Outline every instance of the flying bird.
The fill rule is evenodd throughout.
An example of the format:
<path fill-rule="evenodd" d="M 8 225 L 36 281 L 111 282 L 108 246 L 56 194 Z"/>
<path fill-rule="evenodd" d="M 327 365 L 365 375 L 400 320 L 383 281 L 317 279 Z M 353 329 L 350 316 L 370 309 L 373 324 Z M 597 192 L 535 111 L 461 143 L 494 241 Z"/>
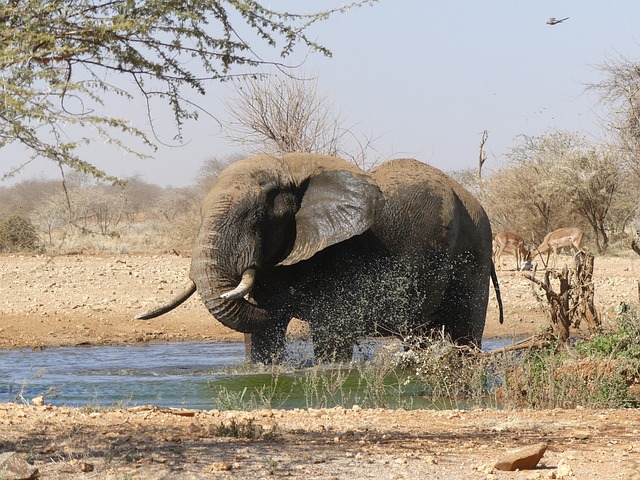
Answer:
<path fill-rule="evenodd" d="M 550 17 L 546 23 L 549 25 L 555 25 L 563 22 L 569 18 L 570 17 L 566 17 L 562 19 L 557 19 L 554 17 Z"/>

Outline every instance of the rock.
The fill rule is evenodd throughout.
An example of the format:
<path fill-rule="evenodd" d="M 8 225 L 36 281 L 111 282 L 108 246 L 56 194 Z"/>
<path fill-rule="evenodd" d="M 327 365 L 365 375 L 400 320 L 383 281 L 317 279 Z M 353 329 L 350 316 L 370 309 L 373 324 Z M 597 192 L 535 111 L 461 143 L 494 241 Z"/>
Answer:
<path fill-rule="evenodd" d="M 494 474 L 495 472 L 495 468 L 491 465 L 483 464 L 478 466 L 477 467 L 476 465 L 475 470 L 486 475 Z"/>
<path fill-rule="evenodd" d="M 494 466 L 498 470 L 507 471 L 526 470 L 535 468 L 547 449 L 547 443 L 539 443 L 505 453 L 505 456 L 497 461 Z"/>
<path fill-rule="evenodd" d="M 45 402 L 44 396 L 38 396 L 34 398 L 31 401 L 32 404 L 38 406 L 44 406 Z"/>
<path fill-rule="evenodd" d="M 73 470 L 85 473 L 93 472 L 95 468 L 93 464 L 84 461 L 76 460 L 74 459 L 69 462 Z"/>
<path fill-rule="evenodd" d="M 2 476 L 3 480 L 24 480 L 37 478 L 38 474 L 38 469 L 27 463 L 23 455 L 16 452 L 8 452 L 0 454 L 0 471 L 3 475 Z"/>
<path fill-rule="evenodd" d="M 95 468 L 93 464 L 86 462 L 80 462 L 79 466 L 79 470 L 84 473 L 86 473 L 93 472 Z"/>
<path fill-rule="evenodd" d="M 587 430 L 575 430 L 572 434 L 571 436 L 575 439 L 580 440 L 585 440 L 589 438 L 591 433 Z"/>
<path fill-rule="evenodd" d="M 212 472 L 231 471 L 233 468 L 232 464 L 228 462 L 224 461 L 217 461 L 219 462 L 215 462 L 211 465 L 209 470 Z"/>
<path fill-rule="evenodd" d="M 572 468 L 568 465 L 564 459 L 561 459 L 558 464 L 556 471 L 556 477 L 559 479 L 573 477 L 574 475 Z"/>

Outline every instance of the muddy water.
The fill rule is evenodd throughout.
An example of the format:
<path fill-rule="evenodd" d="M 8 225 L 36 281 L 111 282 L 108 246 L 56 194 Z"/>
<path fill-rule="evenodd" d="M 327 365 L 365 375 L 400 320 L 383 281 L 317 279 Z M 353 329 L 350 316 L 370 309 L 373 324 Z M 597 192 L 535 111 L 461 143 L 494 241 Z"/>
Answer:
<path fill-rule="evenodd" d="M 47 404 L 57 405 L 107 407 L 152 404 L 160 406 L 208 409 L 218 406 L 214 398 L 219 386 L 236 392 L 270 387 L 274 376 L 269 372 L 247 364 L 244 355 L 244 344 L 240 342 L 215 342 L 211 343 L 175 343 L 126 346 L 63 347 L 40 350 L 18 350 L 0 351 L 0 402 L 29 402 L 37 396 L 45 395 Z M 305 408 L 305 393 L 292 387 L 304 373 L 304 369 L 291 368 L 277 380 L 287 393 L 283 402 L 275 406 L 282 408 Z M 289 355 L 294 365 L 309 365 L 312 356 L 310 344 L 291 345 Z M 367 359 L 376 348 L 374 342 L 354 351 L 356 357 Z M 362 387 L 362 381 L 352 372 L 344 388 L 350 390 Z M 493 348 L 498 345 L 487 343 L 485 348 Z M 242 401 L 249 401 L 249 392 Z M 405 394 L 412 395 L 410 387 Z"/>

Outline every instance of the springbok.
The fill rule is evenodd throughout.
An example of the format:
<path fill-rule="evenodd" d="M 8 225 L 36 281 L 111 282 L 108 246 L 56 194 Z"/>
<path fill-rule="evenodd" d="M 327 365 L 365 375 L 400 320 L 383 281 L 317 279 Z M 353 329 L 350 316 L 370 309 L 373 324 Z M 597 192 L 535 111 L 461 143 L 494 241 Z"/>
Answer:
<path fill-rule="evenodd" d="M 506 231 L 502 231 L 495 234 L 493 238 L 494 242 L 493 254 L 494 256 L 494 264 L 497 264 L 500 270 L 502 266 L 501 261 L 501 254 L 506 253 L 513 255 L 516 261 L 516 268 L 519 272 L 522 263 L 527 261 L 529 257 L 529 251 L 525 246 L 524 239 L 519 235 Z"/>
<path fill-rule="evenodd" d="M 547 234 L 540 245 L 537 248 L 531 257 L 531 261 L 538 255 L 546 254 L 545 266 L 548 264 L 550 254 L 552 254 L 552 264 L 555 266 L 558 251 L 564 248 L 576 249 L 576 253 L 582 251 L 581 244 L 583 236 L 583 232 L 580 228 L 572 227 L 564 227 Z"/>

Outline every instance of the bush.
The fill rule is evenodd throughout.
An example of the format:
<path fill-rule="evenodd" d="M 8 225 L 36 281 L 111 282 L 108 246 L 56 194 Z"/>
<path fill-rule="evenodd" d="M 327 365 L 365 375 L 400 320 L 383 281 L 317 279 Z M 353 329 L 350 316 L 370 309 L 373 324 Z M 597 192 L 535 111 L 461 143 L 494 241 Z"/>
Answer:
<path fill-rule="evenodd" d="M 640 406 L 640 321 L 636 309 L 622 303 L 617 310 L 617 323 L 614 329 L 577 342 L 572 346 L 551 345 L 545 348 L 491 353 L 467 353 L 441 338 L 425 339 L 405 345 L 405 351 L 398 357 L 401 366 L 421 383 L 424 394 L 433 401 L 434 406 L 448 408 L 490 407 L 547 409 L 584 407 L 589 408 L 624 408 Z"/>
<path fill-rule="evenodd" d="M 470 351 L 455 345 L 442 335 L 436 335 L 432 337 L 409 338 L 405 340 L 405 351 L 397 357 L 399 364 L 406 372 L 410 372 L 422 386 L 424 396 L 431 399 L 433 408 L 466 408 L 474 406 L 482 407 L 495 406 L 494 392 L 495 386 L 494 374 L 503 361 L 503 357 L 495 358 L 488 356 L 475 355 Z"/>
<path fill-rule="evenodd" d="M 18 214 L 4 218 L 0 223 L 0 252 L 33 251 L 41 248 L 41 243 L 36 231 L 36 229 L 32 222 L 27 218 Z"/>
<path fill-rule="evenodd" d="M 625 303 L 622 303 L 616 307 L 616 319 L 617 327 L 614 331 L 599 334 L 591 338 L 577 344 L 576 348 L 579 353 L 596 357 L 600 357 L 605 356 L 615 358 L 626 358 L 640 360 L 640 320 L 638 317 L 637 309 Z"/>
<path fill-rule="evenodd" d="M 500 396 L 505 407 L 548 408 L 574 408 L 578 406 L 593 408 L 619 408 L 640 406 L 639 386 L 640 382 L 640 323 L 636 309 L 622 303 L 617 310 L 616 328 L 577 342 L 574 348 L 558 350 L 556 345 L 547 349 L 522 352 L 511 365 L 507 365 L 501 371 Z"/>
<path fill-rule="evenodd" d="M 524 352 L 517 361 L 501 371 L 502 380 L 498 395 L 504 408 L 526 408 L 543 409 L 584 407 L 589 408 L 614 408 L 637 407 L 640 403 L 634 387 L 637 381 L 638 365 L 637 360 L 584 356 L 575 351 L 558 353 L 554 348 L 545 350 Z"/>

